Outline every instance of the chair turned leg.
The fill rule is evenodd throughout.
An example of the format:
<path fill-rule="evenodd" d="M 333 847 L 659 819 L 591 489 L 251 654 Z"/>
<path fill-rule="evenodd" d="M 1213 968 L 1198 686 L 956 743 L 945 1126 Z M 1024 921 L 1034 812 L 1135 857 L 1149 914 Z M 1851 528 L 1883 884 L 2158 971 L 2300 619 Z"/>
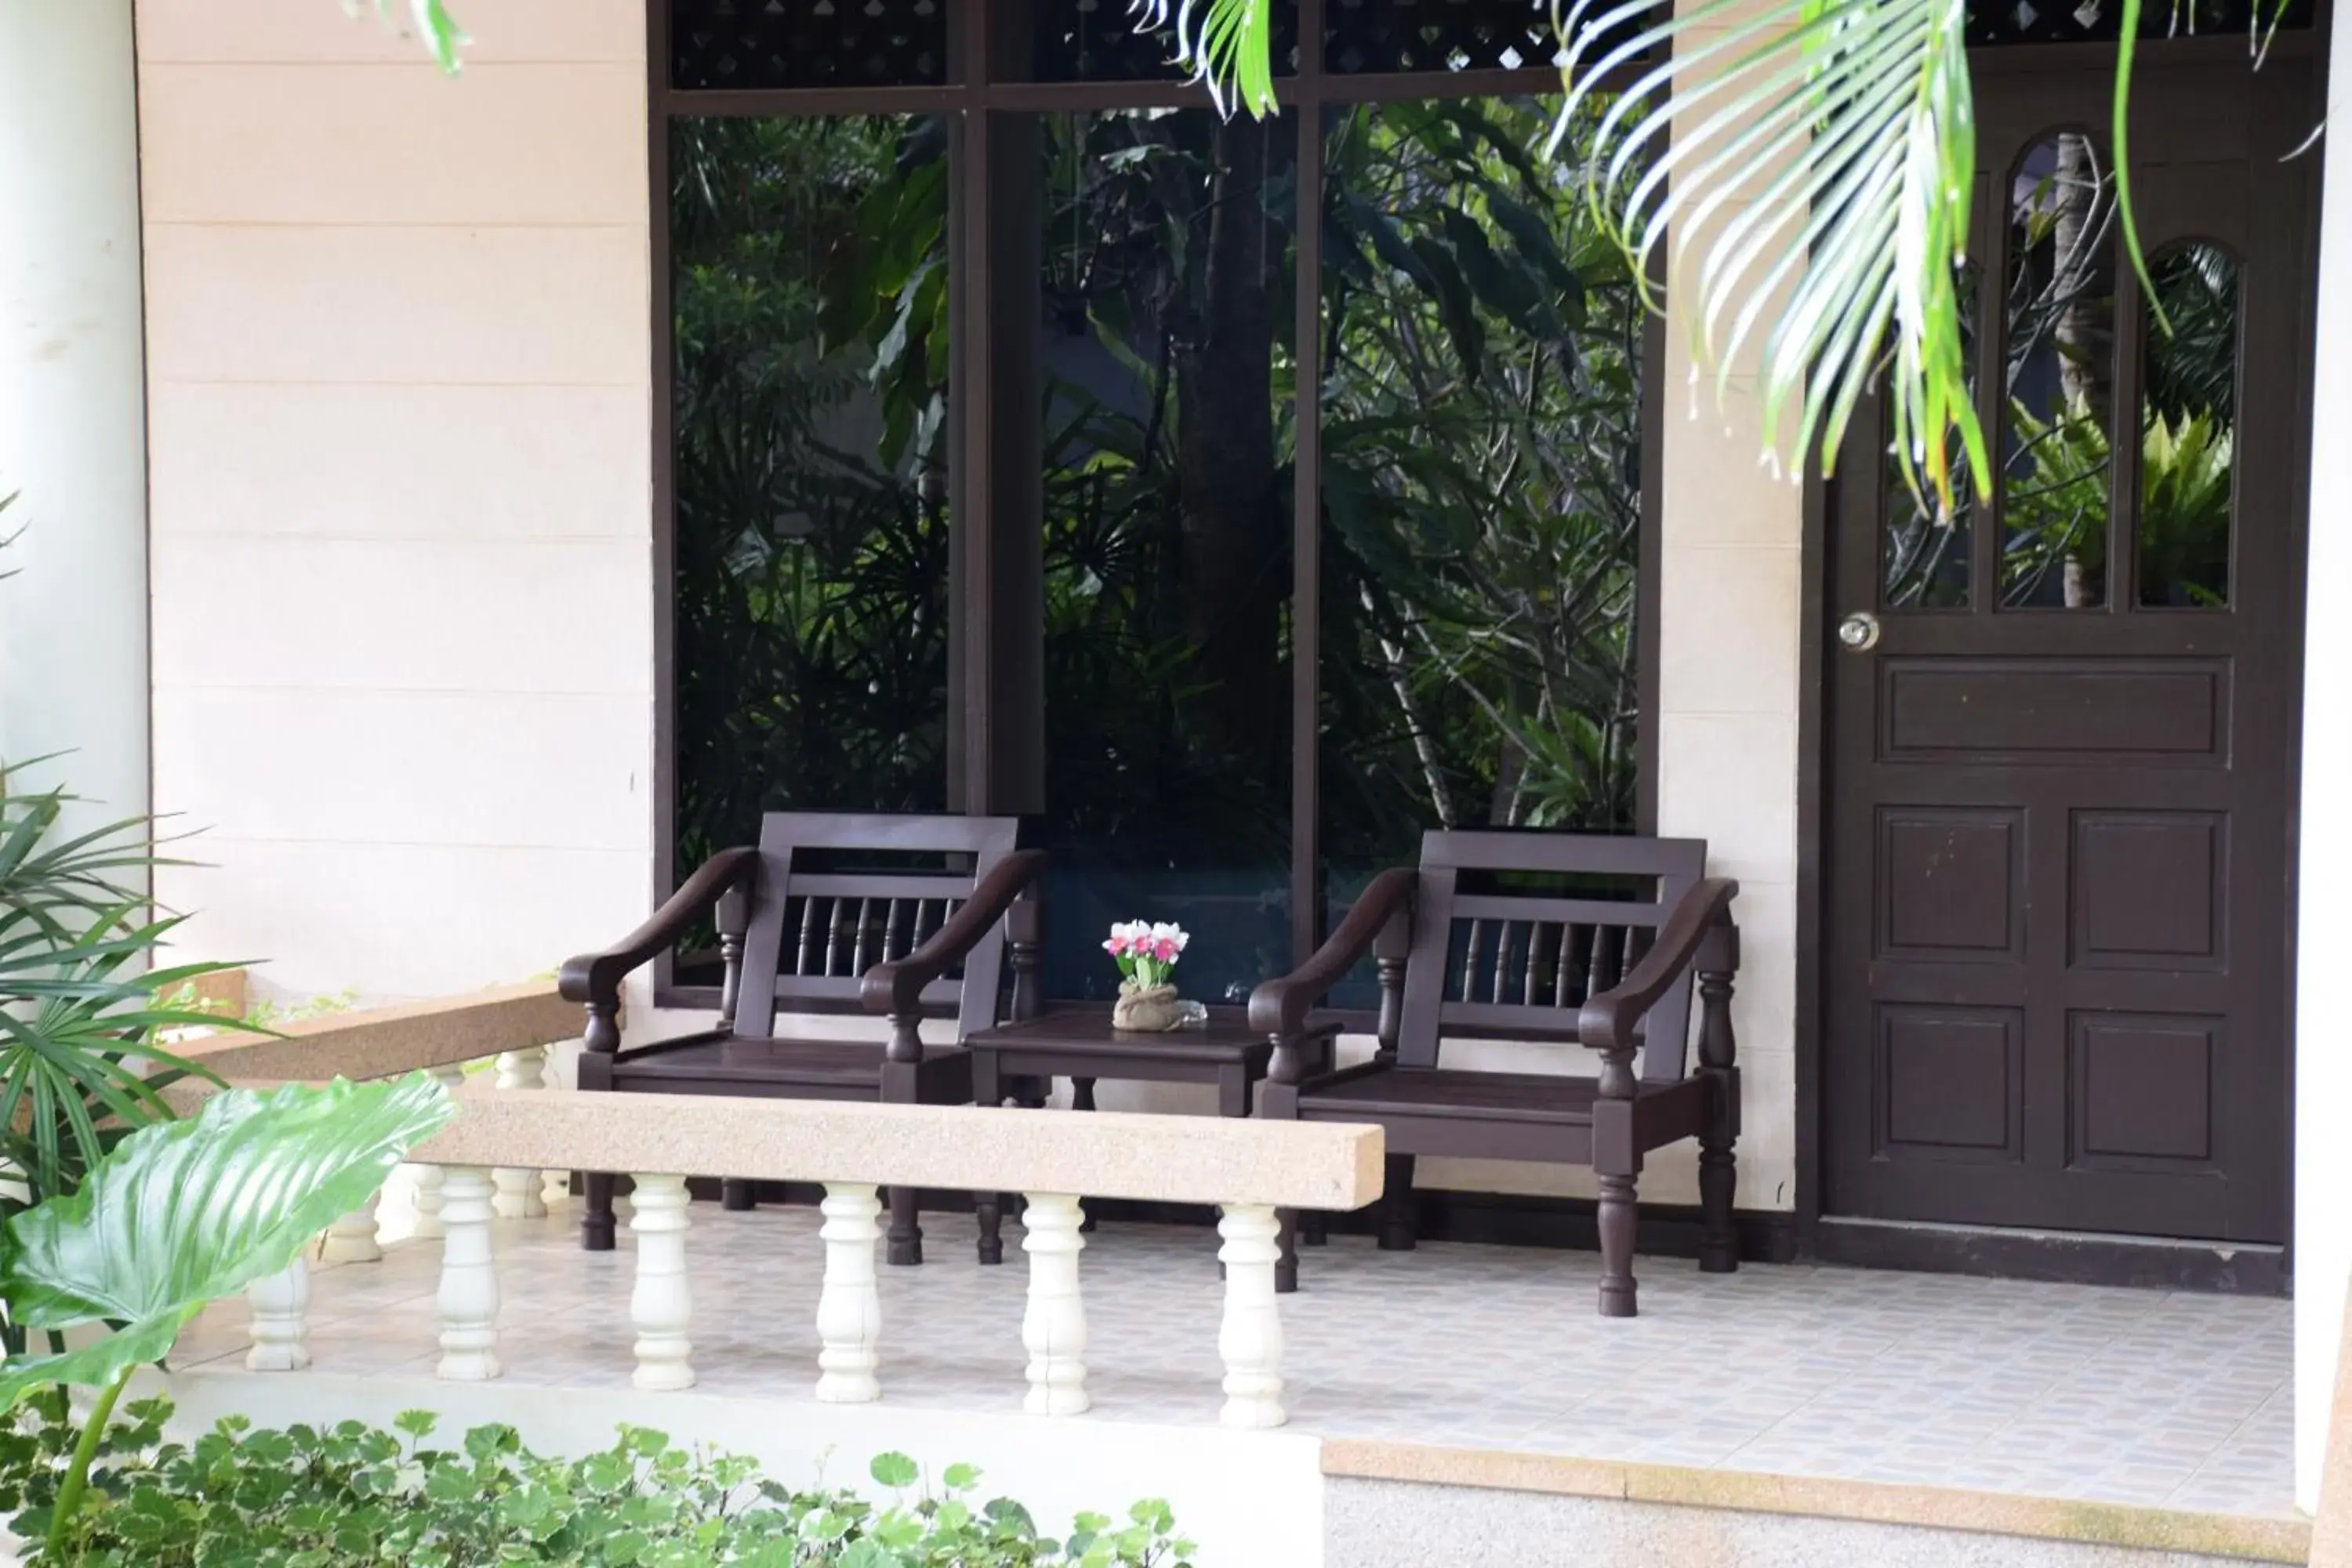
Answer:
<path fill-rule="evenodd" d="M 982 1266 L 1001 1265 L 1004 1259 L 1001 1228 L 1003 1194 L 992 1192 L 975 1193 L 975 1209 L 979 1230 L 977 1252 L 978 1261 Z"/>
<path fill-rule="evenodd" d="M 1702 1213 L 1702 1235 L 1698 1262 L 1703 1273 L 1729 1273 L 1738 1271 L 1738 1254 L 1734 1215 L 1734 1200 L 1736 1186 L 1736 1161 L 1730 1142 L 1702 1139 L 1698 1176 Z"/>
<path fill-rule="evenodd" d="M 1298 1245 L 1318 1248 L 1328 1243 L 1328 1217 L 1322 1211 L 1311 1211 L 1298 1216 L 1297 1232 Z"/>
<path fill-rule="evenodd" d="M 1297 1247 L 1299 1215 L 1294 1209 L 1277 1210 L 1279 1256 L 1276 1265 L 1276 1289 L 1277 1294 L 1296 1293 L 1299 1287 Z"/>
<path fill-rule="evenodd" d="M 751 1183 L 748 1179 L 730 1179 L 722 1180 L 721 1196 L 723 1212 L 751 1212 L 757 1207 Z"/>
<path fill-rule="evenodd" d="M 1637 1315 L 1636 1283 L 1632 1270 L 1636 1235 L 1636 1178 L 1633 1174 L 1602 1174 L 1599 1178 L 1598 1229 L 1604 1268 L 1599 1292 L 1599 1312 L 1604 1318 L 1632 1318 Z"/>
<path fill-rule="evenodd" d="M 614 1251 L 616 1235 L 614 1205 L 614 1176 L 609 1173 L 586 1173 L 583 1179 L 584 1200 L 582 1226 L 583 1250 L 593 1252 Z"/>
<path fill-rule="evenodd" d="M 1413 1190 L 1415 1157 L 1409 1154 L 1391 1154 L 1385 1156 L 1385 1185 L 1381 1209 L 1378 1246 L 1381 1250 L 1413 1250 L 1417 1246 L 1418 1217 Z"/>
<path fill-rule="evenodd" d="M 919 1266 L 921 1262 L 921 1230 L 919 1221 L 919 1191 L 910 1186 L 893 1186 L 888 1193 L 891 1220 L 888 1235 L 887 1262 L 894 1267 Z"/>

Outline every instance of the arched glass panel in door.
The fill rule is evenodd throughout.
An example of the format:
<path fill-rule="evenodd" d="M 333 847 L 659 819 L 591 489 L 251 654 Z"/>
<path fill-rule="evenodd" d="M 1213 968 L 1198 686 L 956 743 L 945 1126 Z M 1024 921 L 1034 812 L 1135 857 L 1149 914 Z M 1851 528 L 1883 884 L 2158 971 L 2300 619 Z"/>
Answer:
<path fill-rule="evenodd" d="M 2116 207 L 2112 175 L 2097 145 L 2081 131 L 2061 130 L 2032 143 L 2015 163 L 2006 186 L 2004 393 L 2000 440 L 2000 479 L 1999 605 L 2004 610 L 2097 610 L 2105 606 L 2112 462 L 2110 436 L 2115 380 Z"/>
<path fill-rule="evenodd" d="M 2240 262 L 2225 247 L 2202 240 L 2185 240 L 2165 247 L 2149 258 L 2155 300 L 2143 307 L 2137 578 L 2138 605 L 2149 608 L 2225 609 L 2231 601 L 2241 324 Z"/>

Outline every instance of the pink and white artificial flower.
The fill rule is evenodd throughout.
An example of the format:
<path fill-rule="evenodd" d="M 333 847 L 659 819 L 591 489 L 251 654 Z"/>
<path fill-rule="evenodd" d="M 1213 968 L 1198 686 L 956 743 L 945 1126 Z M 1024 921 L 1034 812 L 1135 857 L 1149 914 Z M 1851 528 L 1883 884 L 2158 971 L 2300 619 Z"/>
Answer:
<path fill-rule="evenodd" d="M 1125 976 L 1147 990 L 1166 984 L 1172 969 L 1190 941 L 1188 933 L 1172 922 L 1146 923 L 1140 921 L 1115 923 L 1103 945 Z"/>

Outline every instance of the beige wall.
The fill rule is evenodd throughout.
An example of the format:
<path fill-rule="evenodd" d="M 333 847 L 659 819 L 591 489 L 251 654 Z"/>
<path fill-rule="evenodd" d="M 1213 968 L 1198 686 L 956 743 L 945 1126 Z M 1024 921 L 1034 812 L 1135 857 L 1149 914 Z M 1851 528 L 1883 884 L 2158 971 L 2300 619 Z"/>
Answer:
<path fill-rule="evenodd" d="M 651 886 L 648 270 L 641 0 L 474 0 L 462 13 L 478 39 L 460 81 L 441 77 L 415 46 L 321 0 L 141 0 L 138 30 L 149 326 L 155 803 L 205 832 L 194 852 L 213 868 L 170 874 L 163 896 L 201 912 L 189 944 L 204 954 L 271 960 L 264 983 L 278 994 L 433 994 L 528 977 L 640 918 Z"/>

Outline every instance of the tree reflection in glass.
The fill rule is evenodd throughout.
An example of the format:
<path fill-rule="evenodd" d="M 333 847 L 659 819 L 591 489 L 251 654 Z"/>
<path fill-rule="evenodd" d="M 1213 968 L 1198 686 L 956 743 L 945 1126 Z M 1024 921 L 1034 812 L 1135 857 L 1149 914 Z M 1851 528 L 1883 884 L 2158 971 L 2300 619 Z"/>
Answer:
<path fill-rule="evenodd" d="M 677 119 L 670 123 L 670 247 L 674 342 L 676 865 L 682 878 L 717 848 L 756 840 L 761 812 L 774 809 L 937 810 L 943 807 L 948 631 L 946 133 L 938 119 L 874 117 Z"/>
<path fill-rule="evenodd" d="M 2109 520 L 2116 213 L 2112 179 L 2087 135 L 2062 131 L 2035 144 L 2021 156 L 2011 179 L 2006 304 L 2007 415 L 2003 452 L 2000 605 L 2004 608 L 2085 609 L 2105 606 Z"/>
<path fill-rule="evenodd" d="M 1047 115 L 1040 122 L 1043 426 L 1045 847 L 1052 853 L 1045 981 L 1049 996 L 1108 996 L 1118 978 L 1100 952 L 1101 931 L 1118 919 L 1173 920 L 1195 934 L 1185 961 L 1184 989 L 1200 1001 L 1236 1001 L 1290 962 L 1290 645 L 1296 124 L 1198 110 Z"/>
<path fill-rule="evenodd" d="M 1416 860 L 1423 829 L 1509 826 L 1629 831 L 1634 823 L 1639 713 L 1634 632 L 1639 561 L 1643 317 L 1622 256 L 1594 226 L 1572 151 L 1548 166 L 1528 153 L 1547 133 L 1549 110 L 1528 100 L 1394 102 L 1335 111 L 1328 121 L 1323 309 L 1322 829 L 1330 906 L 1344 907 L 1378 868 Z"/>
<path fill-rule="evenodd" d="M 2147 607 L 2226 608 L 2230 602 L 2240 325 L 2238 262 L 2228 251 L 2208 242 L 2183 241 L 2160 250 L 2150 260 L 2151 274 L 2171 332 L 2168 334 L 2149 310 L 2143 312 L 2144 364 L 2138 531 L 2138 602 Z"/>

